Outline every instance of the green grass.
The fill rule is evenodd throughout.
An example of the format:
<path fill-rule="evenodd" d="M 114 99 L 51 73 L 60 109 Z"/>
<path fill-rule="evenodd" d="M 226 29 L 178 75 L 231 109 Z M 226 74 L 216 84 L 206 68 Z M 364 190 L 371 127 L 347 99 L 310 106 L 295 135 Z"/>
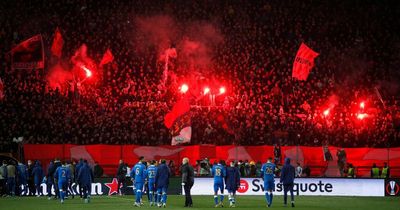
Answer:
<path fill-rule="evenodd" d="M 92 210 L 114 210 L 133 209 L 138 208 L 133 206 L 133 196 L 114 196 L 110 197 L 106 196 L 94 196 L 89 204 L 84 204 L 82 200 L 78 198 L 67 200 L 62 204 L 56 200 L 47 200 L 47 197 L 16 197 L 0 198 L 0 210 L 56 210 L 60 209 L 71 210 L 79 209 Z M 400 197 L 326 197 L 299 196 L 295 198 L 297 206 L 293 209 L 302 210 L 355 210 L 359 209 L 366 210 L 400 210 Z M 266 209 L 265 201 L 263 196 L 239 196 L 237 199 L 237 207 L 234 209 L 249 209 L 253 210 L 260 209 Z M 210 209 L 214 208 L 213 200 L 213 196 L 193 196 L 194 205 L 194 209 Z M 188 209 L 183 207 L 184 196 L 172 195 L 168 197 L 167 209 Z M 283 207 L 283 196 L 275 196 L 274 199 L 272 209 L 291 209 L 291 207 Z M 147 201 L 140 209 L 157 209 L 157 207 L 149 207 Z M 224 205 L 227 206 L 226 200 Z M 225 209 L 230 208 L 225 206 Z"/>

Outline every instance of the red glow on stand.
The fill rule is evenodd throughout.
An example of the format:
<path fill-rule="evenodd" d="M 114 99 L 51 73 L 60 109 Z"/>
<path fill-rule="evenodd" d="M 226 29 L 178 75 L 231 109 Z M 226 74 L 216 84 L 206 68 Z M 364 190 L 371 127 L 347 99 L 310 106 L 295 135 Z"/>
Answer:
<path fill-rule="evenodd" d="M 328 108 L 327 111 L 326 109 L 323 113 L 326 118 L 329 114 L 330 112 L 330 111 Z"/>
<path fill-rule="evenodd" d="M 204 87 L 204 95 L 208 94 L 210 92 L 210 88 L 206 87 L 205 89 Z"/>
<path fill-rule="evenodd" d="M 186 93 L 187 92 L 189 88 L 187 84 L 183 84 L 180 88 L 181 93 Z"/>
<path fill-rule="evenodd" d="M 226 91 L 225 87 L 221 87 L 219 90 L 220 95 L 221 94 L 224 94 Z"/>

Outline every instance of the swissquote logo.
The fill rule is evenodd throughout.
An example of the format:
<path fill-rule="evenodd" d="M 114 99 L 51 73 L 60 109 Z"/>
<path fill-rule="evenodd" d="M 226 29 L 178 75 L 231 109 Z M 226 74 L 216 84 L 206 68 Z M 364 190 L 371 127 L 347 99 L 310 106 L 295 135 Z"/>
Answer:
<path fill-rule="evenodd" d="M 249 185 L 247 181 L 242 179 L 240 181 L 240 185 L 237 191 L 240 193 L 244 193 L 247 192 L 248 188 L 249 190 Z"/>
<path fill-rule="evenodd" d="M 316 181 L 301 183 L 303 182 L 298 183 L 294 183 L 293 191 L 294 191 L 296 195 L 301 195 L 299 194 L 307 192 L 310 193 L 331 193 L 333 190 L 333 183 L 328 182 L 321 180 L 314 180 Z M 264 190 L 264 186 L 263 181 L 264 180 L 255 178 L 254 180 L 253 178 L 250 184 L 245 180 L 246 184 L 243 181 L 243 185 L 241 179 L 241 186 L 243 193 L 246 192 L 249 188 L 254 192 L 263 192 Z M 278 192 L 282 192 L 283 190 L 283 185 L 275 180 L 275 191 Z M 240 188 L 238 192 L 242 193 Z M 247 187 L 244 186 L 247 184 Z"/>
<path fill-rule="evenodd" d="M 389 180 L 387 180 L 385 186 L 385 192 L 386 196 L 400 196 L 399 190 L 400 192 L 399 180 L 391 179 Z"/>

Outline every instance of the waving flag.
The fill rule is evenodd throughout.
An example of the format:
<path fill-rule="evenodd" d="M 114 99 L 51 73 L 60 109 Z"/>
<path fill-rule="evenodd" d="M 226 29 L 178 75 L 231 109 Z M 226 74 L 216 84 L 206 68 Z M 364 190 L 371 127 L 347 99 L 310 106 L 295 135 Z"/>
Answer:
<path fill-rule="evenodd" d="M 114 57 L 110 50 L 111 49 L 107 49 L 107 50 L 104 54 L 102 59 L 100 63 L 100 66 L 104 65 L 113 61 L 114 59 Z"/>
<path fill-rule="evenodd" d="M 15 47 L 11 50 L 11 56 L 12 68 L 15 69 L 27 69 L 40 68 L 44 68 L 44 54 L 42 37 L 39 33 L 39 35 L 34 36 L 22 42 Z"/>
<path fill-rule="evenodd" d="M 167 128 L 171 128 L 176 120 L 181 116 L 185 114 L 190 111 L 190 105 L 187 99 L 183 99 L 179 101 L 173 106 L 172 111 L 167 114 L 166 115 L 164 119 L 164 123 Z"/>
<path fill-rule="evenodd" d="M 314 65 L 314 60 L 319 54 L 313 50 L 303 43 L 302 43 L 298 51 L 295 59 L 293 64 L 292 77 L 297 79 L 300 80 L 307 80 L 309 74 Z"/>
<path fill-rule="evenodd" d="M 4 99 L 4 84 L 1 78 L 0 79 L 0 101 Z"/>
<path fill-rule="evenodd" d="M 174 145 L 190 142 L 191 138 L 192 130 L 191 126 L 190 107 L 189 101 L 186 99 L 182 99 L 175 104 L 170 112 L 165 116 L 164 121 L 165 126 L 170 129 L 171 134 L 172 136 L 172 140 L 171 144 Z"/>
<path fill-rule="evenodd" d="M 55 33 L 51 49 L 52 54 L 59 58 L 60 58 L 62 54 L 62 50 L 64 42 L 61 34 L 59 28 L 57 28 L 55 32 Z"/>

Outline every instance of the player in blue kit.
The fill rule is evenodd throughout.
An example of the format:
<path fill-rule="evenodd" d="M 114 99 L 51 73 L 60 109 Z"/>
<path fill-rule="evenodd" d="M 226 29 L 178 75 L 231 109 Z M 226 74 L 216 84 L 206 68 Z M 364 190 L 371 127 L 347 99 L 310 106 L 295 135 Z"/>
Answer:
<path fill-rule="evenodd" d="M 66 167 L 65 162 L 63 162 L 62 166 L 58 167 L 55 172 L 55 176 L 54 176 L 57 180 L 59 192 L 61 203 L 64 203 L 65 194 L 68 186 L 68 184 L 71 178 L 70 172 L 69 168 Z"/>
<path fill-rule="evenodd" d="M 157 203 L 158 201 L 158 207 L 166 207 L 167 195 L 167 191 L 169 183 L 170 174 L 170 170 L 168 166 L 166 164 L 166 160 L 162 159 L 160 162 L 160 164 L 157 168 L 156 178 L 155 183 L 157 190 L 158 198 Z"/>
<path fill-rule="evenodd" d="M 154 192 L 156 191 L 155 186 L 155 180 L 157 169 L 157 168 L 155 165 L 156 161 L 152 160 L 146 171 L 146 174 L 148 182 L 149 198 L 150 206 L 154 206 L 152 205 L 155 204 L 157 200 L 157 194 Z"/>
<path fill-rule="evenodd" d="M 215 207 L 219 207 L 219 206 L 223 207 L 224 194 L 224 179 L 226 175 L 226 171 L 223 160 L 220 160 L 218 164 L 214 165 L 211 172 L 213 177 L 214 177 L 214 195 Z M 219 189 L 221 193 L 220 198 L 220 202 L 218 202 L 218 191 Z"/>
<path fill-rule="evenodd" d="M 267 203 L 267 206 L 271 208 L 273 196 L 273 192 L 275 189 L 274 175 L 275 169 L 276 167 L 274 163 L 272 163 L 272 159 L 270 156 L 267 161 L 267 163 L 263 164 L 261 171 L 261 177 L 263 178 L 264 182 L 264 190 Z"/>
<path fill-rule="evenodd" d="M 136 192 L 136 200 L 134 204 L 135 206 L 140 207 L 141 203 L 141 200 L 142 192 L 146 177 L 146 168 L 144 164 L 143 165 L 144 158 L 142 155 L 140 158 L 139 156 L 139 161 L 133 168 L 130 174 L 132 180 L 134 184 Z"/>

